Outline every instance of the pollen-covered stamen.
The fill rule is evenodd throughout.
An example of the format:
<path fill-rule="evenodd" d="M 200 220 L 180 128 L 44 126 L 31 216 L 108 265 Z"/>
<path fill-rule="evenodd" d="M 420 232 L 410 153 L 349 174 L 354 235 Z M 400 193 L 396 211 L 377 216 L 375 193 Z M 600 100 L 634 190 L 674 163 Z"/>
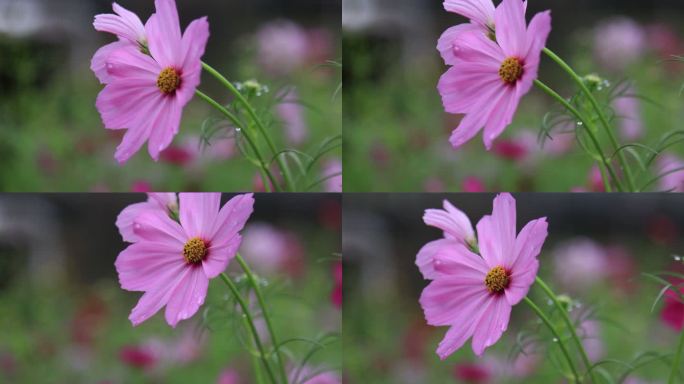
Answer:
<path fill-rule="evenodd" d="M 510 282 L 510 276 L 509 272 L 505 270 L 505 268 L 501 266 L 497 266 L 490 270 L 486 276 L 484 282 L 489 292 L 495 294 L 500 293 L 506 288 L 507 288 Z"/>
<path fill-rule="evenodd" d="M 505 83 L 511 85 L 515 83 L 522 78 L 524 70 L 521 60 L 515 57 L 509 57 L 504 60 L 499 70 L 499 75 Z"/>
<path fill-rule="evenodd" d="M 187 241 L 183 249 L 183 255 L 186 260 L 188 264 L 195 264 L 199 263 L 206 257 L 207 253 L 207 245 L 201 238 L 196 237 Z"/>
<path fill-rule="evenodd" d="M 171 94 L 175 92 L 179 87 L 181 82 L 181 78 L 179 73 L 174 68 L 168 67 L 161 72 L 158 77 L 157 82 L 157 87 L 165 94 Z"/>

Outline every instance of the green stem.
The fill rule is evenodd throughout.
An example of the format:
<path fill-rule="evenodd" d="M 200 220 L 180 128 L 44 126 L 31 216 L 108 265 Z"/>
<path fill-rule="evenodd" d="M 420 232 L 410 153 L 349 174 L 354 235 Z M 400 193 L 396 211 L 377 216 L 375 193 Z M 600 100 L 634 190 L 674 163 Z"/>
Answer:
<path fill-rule="evenodd" d="M 264 380 L 263 373 L 259 365 L 261 363 L 260 362 L 256 355 L 252 353 L 250 353 L 250 359 L 252 363 L 252 367 L 255 374 L 255 378 L 256 384 L 264 384 Z M 248 329 L 249 326 L 246 320 L 243 320 L 244 324 Z M 251 346 L 256 347 L 256 345 L 253 341 Z"/>
<path fill-rule="evenodd" d="M 275 334 L 270 315 L 269 315 L 258 281 L 248 265 L 238 252 L 236 258 L 241 267 L 245 273 L 255 293 L 268 329 L 270 336 L 280 368 L 280 375 L 283 383 L 285 384 L 288 382 L 286 373 L 278 342 Z"/>
<path fill-rule="evenodd" d="M 253 150 L 258 159 L 258 166 L 264 185 L 265 191 L 270 192 L 270 186 L 268 180 L 270 180 L 274 188 L 278 189 L 278 184 L 274 181 L 276 181 L 265 162 L 256 144 L 251 137 L 251 135 L 236 116 L 229 111 L 223 106 L 206 94 L 199 90 L 196 90 L 196 95 L 201 98 L 220 112 L 237 128 L 242 128 L 242 133 Z"/>
<path fill-rule="evenodd" d="M 549 319 L 539 307 L 527 297 L 525 297 L 524 300 L 533 310 L 539 317 L 549 329 L 552 333 L 557 341 L 562 352 L 566 359 L 575 379 L 575 383 L 579 383 L 579 375 L 575 367 L 573 362 L 560 334 L 555 328 Z"/>
<path fill-rule="evenodd" d="M 229 288 L 242 309 L 255 343 L 259 351 L 262 362 L 273 384 L 278 384 L 278 383 L 272 371 L 258 334 L 252 317 L 248 307 L 235 285 L 225 273 L 221 273 L 221 278 Z"/>
<path fill-rule="evenodd" d="M 569 330 L 578 350 L 579 350 L 581 357 L 586 369 L 589 370 L 591 366 L 588 356 L 582 343 L 576 332 L 575 327 L 566 310 L 558 300 L 556 295 L 542 279 L 537 276 L 536 279 L 536 283 L 540 286 L 547 296 L 551 299 Z M 593 383 L 598 383 L 592 369 L 589 374 Z"/>
<path fill-rule="evenodd" d="M 613 182 L 618 189 L 618 190 L 622 190 L 621 184 L 608 160 L 603 153 L 598 140 L 593 132 L 593 125 L 571 104 L 564 98 L 544 83 L 539 80 L 535 80 L 534 83 L 537 87 L 553 98 L 569 111 L 575 118 L 583 124 L 600 157 L 600 162 L 610 175 Z M 604 184 L 606 188 L 606 192 L 611 192 L 612 190 L 610 183 L 604 177 Z"/>
<path fill-rule="evenodd" d="M 680 334 L 678 345 L 673 361 L 672 369 L 668 380 L 668 384 L 674 384 L 677 377 L 680 369 L 679 365 L 681 360 L 684 349 L 684 329 Z"/>
<path fill-rule="evenodd" d="M 260 131 L 266 140 L 268 145 L 276 158 L 280 167 L 287 186 L 289 190 L 294 192 L 296 189 L 292 180 L 289 170 L 284 162 L 270 137 L 267 133 L 263 124 L 257 115 L 254 109 L 248 101 L 235 86 L 216 70 L 204 62 L 202 62 L 203 69 L 213 76 L 232 93 L 237 100 L 241 103 Z"/>
<path fill-rule="evenodd" d="M 620 146 L 598 102 L 586 85 L 581 77 L 563 60 L 553 52 L 547 48 L 543 48 L 544 53 L 560 66 L 564 70 L 565 70 L 580 88 L 587 98 L 592 106 L 596 111 L 601 122 L 613 146 L 615 151 L 619 151 Z M 635 191 L 636 187 L 634 181 L 631 170 L 628 165 L 625 157 L 621 150 L 618 153 L 618 159 L 623 170 L 631 191 Z"/>

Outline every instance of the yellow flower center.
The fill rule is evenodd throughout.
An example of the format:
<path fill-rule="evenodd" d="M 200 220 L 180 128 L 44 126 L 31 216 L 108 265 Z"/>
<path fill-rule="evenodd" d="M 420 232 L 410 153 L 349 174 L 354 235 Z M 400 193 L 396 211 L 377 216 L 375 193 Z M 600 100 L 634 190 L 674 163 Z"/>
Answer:
<path fill-rule="evenodd" d="M 505 83 L 511 85 L 515 83 L 522 78 L 523 73 L 524 69 L 520 59 L 513 57 L 509 57 L 504 60 L 499 70 L 499 75 Z"/>
<path fill-rule="evenodd" d="M 507 288 L 510 282 L 510 277 L 508 272 L 501 266 L 497 266 L 490 270 L 486 276 L 484 282 L 489 292 L 494 294 L 502 292 L 505 288 Z"/>
<path fill-rule="evenodd" d="M 201 239 L 196 237 L 187 241 L 183 249 L 183 255 L 186 260 L 188 264 L 196 264 L 201 262 L 206 256 L 207 252 L 207 248 L 206 243 Z"/>
<path fill-rule="evenodd" d="M 180 85 L 181 78 L 178 72 L 172 67 L 168 67 L 161 72 L 158 77 L 157 82 L 157 87 L 165 94 L 173 94 Z"/>

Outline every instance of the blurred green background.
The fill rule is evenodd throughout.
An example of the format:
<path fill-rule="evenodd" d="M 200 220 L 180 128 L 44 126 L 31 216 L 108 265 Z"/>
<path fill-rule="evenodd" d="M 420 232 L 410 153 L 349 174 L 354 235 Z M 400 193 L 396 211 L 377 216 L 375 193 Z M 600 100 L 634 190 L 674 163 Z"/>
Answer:
<path fill-rule="evenodd" d="M 344 307 L 345 375 L 348 383 L 458 383 L 481 384 L 510 383 L 564 383 L 555 365 L 562 358 L 547 329 L 540 325 L 532 310 L 523 303 L 514 307 L 508 329 L 497 343 L 478 358 L 472 352 L 470 341 L 443 362 L 434 351 L 448 328 L 427 326 L 418 299 L 427 284 L 415 264 L 415 255 L 424 244 L 442 237 L 442 232 L 423 223 L 422 218 L 425 208 L 442 208 L 442 200 L 446 199 L 466 213 L 474 226 L 483 215 L 491 214 L 493 195 L 487 194 L 353 194 L 344 198 L 343 249 L 345 261 Z M 684 207 L 682 196 L 665 194 L 516 194 L 518 231 L 530 220 L 547 216 L 550 232 L 539 256 L 540 266 L 539 276 L 558 294 L 563 294 L 573 301 L 570 316 L 580 324 L 578 332 L 593 363 L 613 359 L 633 364 L 636 357 L 650 351 L 660 354 L 674 353 L 679 333 L 661 319 L 665 303 L 661 300 L 650 310 L 662 286 L 644 277 L 641 273 L 684 270 L 680 255 L 683 247 Z M 649 355 L 644 355 L 644 364 L 627 376 L 625 383 L 665 383 L 671 367 L 661 359 L 647 362 Z M 553 309 L 544 293 L 535 285 L 528 296 L 550 315 Z M 628 366 L 613 362 L 603 362 L 596 370 L 604 369 L 617 380 Z M 680 320 L 684 321 L 684 304 L 677 309 Z M 557 315 L 551 315 L 556 324 L 561 321 Z"/>
<path fill-rule="evenodd" d="M 105 130 L 95 106 L 95 99 L 102 87 L 89 69 L 91 57 L 99 47 L 115 40 L 112 35 L 95 31 L 91 25 L 95 14 L 112 12 L 110 0 L 0 0 L 0 163 L 0 189 L 7 191 L 128 191 L 145 192 L 149 190 L 260 190 L 256 169 L 235 149 L 234 130 L 216 119 L 220 116 L 200 99 L 193 100 L 184 111 L 180 132 L 157 164 L 142 150 L 124 166 L 117 165 L 112 155 L 121 138 L 119 133 Z M 269 129 L 279 148 L 292 148 L 311 153 L 324 139 L 341 134 L 341 97 L 335 92 L 341 81 L 340 69 L 328 61 L 340 62 L 340 0 L 257 1 L 253 2 L 199 0 L 178 3 L 182 29 L 192 20 L 205 15 L 209 17 L 211 35 L 204 59 L 235 83 L 255 79 L 270 90 L 252 101 L 261 108 L 271 107 L 272 114 L 268 115 Z M 229 102 L 229 96 L 212 77 L 204 74 L 200 89 L 221 102 Z M 154 2 L 121 0 L 121 5 L 137 13 L 144 22 L 154 10 Z M 340 162 L 340 149 L 327 154 L 314 170 L 319 179 L 330 172 L 329 164 Z M 209 147 L 200 145 L 200 137 L 212 128 L 219 128 L 219 133 L 212 137 Z M 294 88 L 287 104 L 275 100 Z M 314 189 L 326 190 L 325 182 Z"/>
<path fill-rule="evenodd" d="M 457 151 L 448 142 L 451 131 L 458 125 L 459 116 L 445 113 L 436 86 L 439 78 L 447 69 L 435 47 L 440 34 L 449 27 L 467 21 L 461 16 L 444 11 L 440 1 L 405 0 L 393 2 L 391 7 L 379 0 L 346 0 L 343 5 L 343 42 L 345 96 L 344 105 L 346 191 L 548 191 L 599 190 L 591 178 L 592 161 L 574 142 L 572 126 L 556 126 L 542 149 L 538 139 L 545 113 L 560 110 L 551 98 L 535 88 L 523 100 L 511 126 L 507 128 L 490 153 L 484 150 L 481 134 Z M 677 0 L 653 1 L 627 0 L 541 0 L 529 2 L 527 19 L 537 12 L 550 8 L 552 15 L 552 31 L 547 46 L 569 62 L 580 75 L 597 74 L 610 82 L 598 95 L 605 102 L 611 91 L 641 98 L 629 97 L 619 105 L 606 105 L 615 111 L 614 124 L 623 144 L 637 142 L 651 146 L 667 131 L 680 130 L 684 111 L 684 97 L 679 93 L 684 80 L 684 62 L 671 62 L 672 56 L 684 54 L 684 32 L 680 21 L 684 13 L 684 3 Z M 572 96 L 577 90 L 565 73 L 547 58 L 543 56 L 539 78 L 566 97 Z M 638 180 L 643 184 L 660 171 L 663 165 L 656 161 Z M 684 155 L 681 143 L 668 149 L 672 155 Z M 668 190 L 672 187 L 655 183 L 648 190 Z"/>
<path fill-rule="evenodd" d="M 0 383 L 195 383 L 244 384 L 254 383 L 250 355 L 246 347 L 249 340 L 228 289 L 220 279 L 211 279 L 206 302 L 196 314 L 173 329 L 166 324 L 162 311 L 137 327 L 131 325 L 127 317 L 142 293 L 121 290 L 113 261 L 126 246 L 114 225 L 117 214 L 126 206 L 147 199 L 143 194 L 77 194 L 71 195 L 0 195 Z M 264 293 L 280 343 L 289 340 L 283 347 L 288 371 L 295 372 L 309 351 L 320 346 L 304 364 L 301 379 L 314 372 L 323 371 L 341 381 L 339 372 L 342 362 L 340 334 L 342 316 L 333 293 L 341 282 L 334 277 L 339 260 L 341 203 L 339 195 L 317 194 L 278 196 L 256 194 L 254 213 L 245 228 L 240 252 L 256 273 L 267 282 Z M 246 293 L 247 287 L 237 264 L 233 262 L 226 271 Z M 263 320 L 257 314 L 257 327 L 263 327 Z M 312 344 L 310 340 L 319 340 L 322 344 Z M 232 196 L 223 195 L 224 203 Z"/>

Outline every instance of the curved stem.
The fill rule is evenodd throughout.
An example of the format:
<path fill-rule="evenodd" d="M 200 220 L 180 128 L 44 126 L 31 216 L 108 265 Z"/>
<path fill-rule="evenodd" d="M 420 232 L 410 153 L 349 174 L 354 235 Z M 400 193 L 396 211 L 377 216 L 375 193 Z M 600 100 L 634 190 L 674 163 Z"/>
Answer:
<path fill-rule="evenodd" d="M 241 127 L 243 128 L 242 132 L 258 159 L 259 164 L 258 165 L 259 169 L 264 185 L 265 191 L 270 192 L 269 179 L 274 188 L 278 189 L 278 185 L 263 159 L 258 147 L 239 119 L 233 114 L 209 96 L 199 90 L 196 90 L 196 95 L 201 98 L 220 112 L 227 117 L 229 121 L 238 128 Z"/>
<path fill-rule="evenodd" d="M 221 278 L 229 288 L 242 309 L 249 327 L 249 329 L 252 334 L 255 343 L 260 353 L 262 362 L 273 384 L 278 384 L 269 364 L 257 331 L 252 317 L 248 307 L 235 285 L 225 273 L 221 273 Z"/>
<path fill-rule="evenodd" d="M 570 368 L 573 374 L 576 383 L 580 383 L 579 375 L 576 369 L 568 351 L 564 343 L 562 338 L 549 319 L 539 307 L 527 297 L 524 297 L 524 301 L 528 304 L 550 330 L 558 342 L 560 348 L 567 361 Z"/>
<path fill-rule="evenodd" d="M 583 124 L 600 157 L 600 161 L 602 165 L 609 173 L 613 182 L 618 189 L 618 190 L 622 190 L 621 184 L 608 160 L 605 156 L 596 137 L 593 132 L 593 125 L 588 121 L 584 117 L 577 109 L 564 98 L 544 83 L 539 80 L 535 80 L 534 83 L 537 87 L 553 98 L 564 107 Z M 611 192 L 612 189 L 609 182 L 604 178 L 604 183 L 607 192 Z"/>
<path fill-rule="evenodd" d="M 271 341 L 274 347 L 276 356 L 280 367 L 280 375 L 283 383 L 285 384 L 288 382 L 284 364 L 282 358 L 279 348 L 279 346 L 269 313 L 268 312 L 261 290 L 255 276 L 248 265 L 238 252 L 235 257 L 245 273 L 253 289 L 258 301 L 270 335 Z"/>
<path fill-rule="evenodd" d="M 290 191 L 294 191 L 296 190 L 290 174 L 289 169 L 282 159 L 278 154 L 279 153 L 270 137 L 267 133 L 265 127 L 257 115 L 254 109 L 251 105 L 235 86 L 216 70 L 204 62 L 202 62 L 203 69 L 205 70 L 214 77 L 231 92 L 234 96 L 243 106 L 259 130 L 266 140 L 267 143 L 277 160 L 280 167 L 287 186 Z"/>
<path fill-rule="evenodd" d="M 586 369 L 589 370 L 591 365 L 587 354 L 583 345 L 576 332 L 575 327 L 568 314 L 568 313 L 558 300 L 556 296 L 553 292 L 543 280 L 537 276 L 536 278 L 536 282 L 542 289 L 550 299 L 551 299 L 569 330 L 575 342 L 576 346 L 580 353 L 581 357 Z M 590 369 L 589 374 L 593 383 L 598 383 L 593 373 Z"/>
<path fill-rule="evenodd" d="M 678 375 L 680 369 L 679 365 L 681 360 L 684 349 L 684 330 L 680 334 L 678 345 L 673 361 L 672 368 L 668 381 L 668 384 L 674 384 Z"/>
<path fill-rule="evenodd" d="M 542 51 L 555 62 L 564 70 L 565 70 L 580 88 L 587 98 L 592 106 L 596 111 L 601 122 L 616 152 L 620 147 L 620 146 L 598 102 L 586 85 L 581 77 L 563 60 L 552 51 L 545 47 Z M 626 179 L 631 191 L 635 191 L 636 189 L 631 170 L 628 165 L 625 157 L 621 150 L 618 153 L 618 159 L 625 174 Z"/>

